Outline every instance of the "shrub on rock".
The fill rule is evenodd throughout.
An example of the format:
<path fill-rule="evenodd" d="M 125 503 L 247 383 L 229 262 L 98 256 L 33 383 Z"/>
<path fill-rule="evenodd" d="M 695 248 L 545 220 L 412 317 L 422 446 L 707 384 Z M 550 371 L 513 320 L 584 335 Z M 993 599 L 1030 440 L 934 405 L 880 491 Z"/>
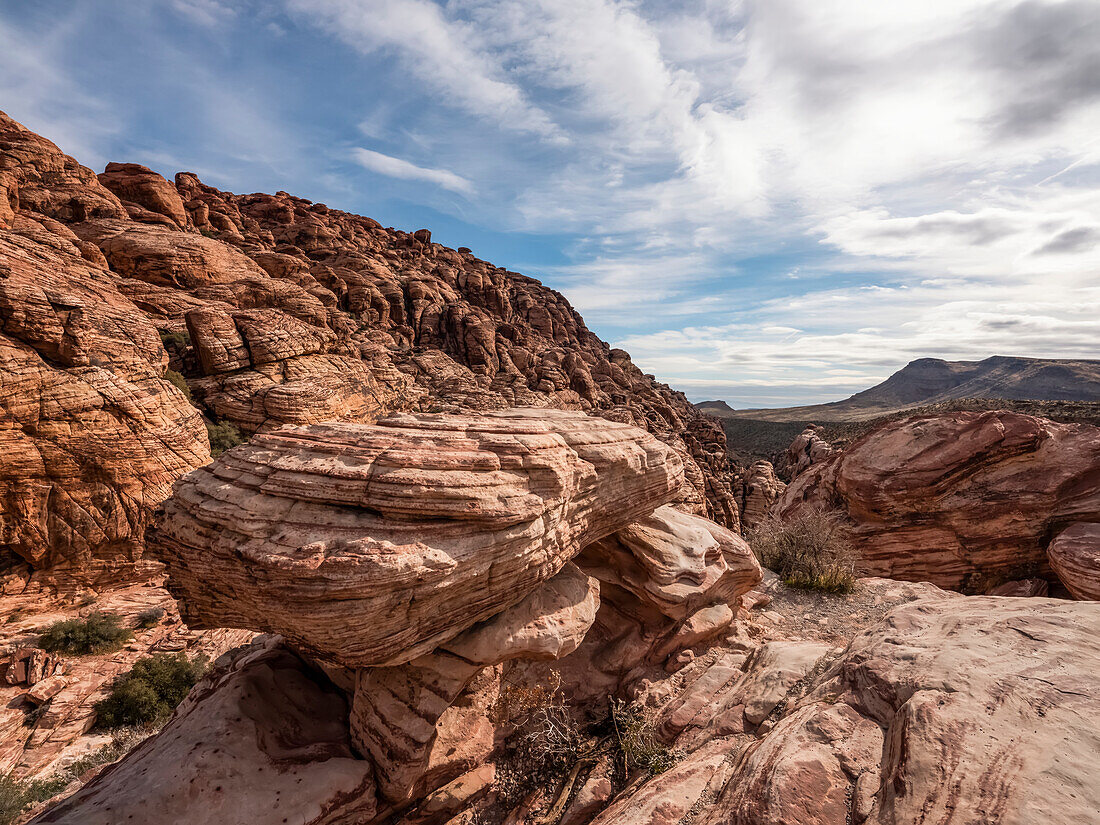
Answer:
<path fill-rule="evenodd" d="M 102 654 L 120 649 L 130 637 L 130 631 L 120 625 L 119 616 L 96 611 L 84 618 L 59 621 L 50 626 L 41 636 L 38 643 L 41 648 L 49 652 L 83 655 Z"/>
<path fill-rule="evenodd" d="M 108 696 L 94 705 L 97 716 L 96 728 L 109 730 L 124 727 L 153 727 L 163 723 L 201 677 L 205 669 L 205 661 L 201 658 L 192 660 L 182 653 L 172 654 L 158 654 L 138 660 L 129 672 L 116 679 Z"/>
<path fill-rule="evenodd" d="M 238 445 L 243 444 L 247 439 L 236 426 L 228 422 L 216 424 L 207 424 L 207 428 L 210 442 L 211 456 L 216 457 Z"/>

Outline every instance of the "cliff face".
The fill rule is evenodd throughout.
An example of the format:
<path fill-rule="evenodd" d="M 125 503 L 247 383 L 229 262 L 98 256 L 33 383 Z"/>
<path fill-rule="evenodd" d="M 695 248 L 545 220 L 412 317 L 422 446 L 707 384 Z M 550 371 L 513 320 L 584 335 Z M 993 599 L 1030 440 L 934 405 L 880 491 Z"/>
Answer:
<path fill-rule="evenodd" d="M 5 361 L 0 394 L 0 432 L 11 447 L 0 453 L 1 540 L 9 567 L 71 571 L 75 575 L 140 564 L 145 519 L 176 479 L 210 459 L 202 422 L 230 423 L 246 434 L 329 419 L 368 423 L 394 411 L 480 411 L 522 406 L 578 410 L 641 427 L 674 448 L 686 465 L 678 506 L 736 528 L 739 516 L 731 486 L 733 470 L 720 426 L 593 334 L 562 295 L 529 278 L 432 242 L 429 231 L 407 233 L 286 194 L 235 195 L 208 187 L 191 174 L 179 173 L 174 184 L 135 164 L 111 164 L 99 176 L 0 112 L 0 356 Z M 193 403 L 165 377 L 170 367 L 185 378 Z"/>

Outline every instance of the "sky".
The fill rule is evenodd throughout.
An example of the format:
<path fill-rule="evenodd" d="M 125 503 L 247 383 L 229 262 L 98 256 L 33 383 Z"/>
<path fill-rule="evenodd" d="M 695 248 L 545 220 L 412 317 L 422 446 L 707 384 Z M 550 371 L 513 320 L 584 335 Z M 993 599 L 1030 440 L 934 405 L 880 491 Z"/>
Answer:
<path fill-rule="evenodd" d="M 1100 0 L 682 0 L 87 0 L 83 2 L 0 0 L 0 108 L 99 172 L 108 160 L 140 162 L 168 176 L 187 169 L 218 188 L 239 192 L 283 190 L 404 229 L 430 228 L 434 239 L 543 281 L 565 294 L 602 338 L 629 351 L 640 367 L 698 400 L 722 398 L 736 408 L 812 403 L 846 398 L 921 356 L 973 361 L 992 355 L 1100 358 Z"/>

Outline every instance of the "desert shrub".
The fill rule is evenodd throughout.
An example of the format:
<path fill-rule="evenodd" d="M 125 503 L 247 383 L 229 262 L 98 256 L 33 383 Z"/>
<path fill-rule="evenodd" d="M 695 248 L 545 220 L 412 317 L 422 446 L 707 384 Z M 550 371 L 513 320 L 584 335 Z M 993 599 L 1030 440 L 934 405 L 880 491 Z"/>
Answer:
<path fill-rule="evenodd" d="M 207 424 L 208 433 L 212 456 L 216 457 L 229 450 L 245 442 L 246 438 L 236 426 L 228 422 L 224 422 L 216 424 Z"/>
<path fill-rule="evenodd" d="M 157 654 L 138 660 L 130 671 L 116 679 L 108 696 L 95 704 L 96 728 L 109 730 L 123 727 L 152 727 L 164 723 L 205 671 L 205 659 L 191 660 L 183 653 L 172 654 Z"/>
<path fill-rule="evenodd" d="M 57 777 L 45 780 L 19 781 L 9 775 L 0 778 L 0 825 L 9 825 L 18 821 L 22 812 L 28 805 L 45 801 L 59 793 L 65 788 L 69 781 L 68 777 Z"/>
<path fill-rule="evenodd" d="M 120 728 L 113 733 L 111 742 L 104 745 L 96 751 L 89 753 L 75 761 L 62 771 L 59 775 L 69 781 L 74 778 L 80 778 L 88 771 L 116 761 L 126 754 L 142 741 L 150 735 L 151 731 L 141 728 Z"/>
<path fill-rule="evenodd" d="M 168 369 L 165 374 L 164 379 L 181 390 L 189 403 L 193 402 L 192 396 L 189 388 L 183 375 L 173 369 Z"/>
<path fill-rule="evenodd" d="M 858 556 L 855 550 L 845 537 L 840 512 L 817 509 L 808 509 L 784 520 L 771 517 L 749 532 L 748 540 L 762 565 L 772 570 L 789 586 L 831 593 L 850 593 L 856 584 L 855 566 Z"/>
<path fill-rule="evenodd" d="M 191 345 L 191 341 L 189 335 L 185 332 L 176 332 L 168 330 L 160 330 L 160 338 L 166 349 L 174 349 L 181 353 L 185 352 Z"/>
<path fill-rule="evenodd" d="M 143 629 L 149 629 L 157 626 L 166 614 L 165 608 L 157 607 L 153 607 L 145 610 L 138 614 L 137 619 L 137 627 Z"/>
<path fill-rule="evenodd" d="M 668 770 L 676 761 L 675 754 L 666 747 L 658 738 L 652 714 L 638 705 L 612 698 L 610 702 L 611 716 L 616 742 L 623 758 L 624 769 L 628 772 L 633 768 L 642 768 L 655 775 Z"/>
<path fill-rule="evenodd" d="M 120 625 L 118 616 L 97 611 L 82 619 L 73 619 L 60 621 L 53 624 L 40 636 L 38 646 L 47 651 L 77 655 L 86 655 L 112 652 L 121 648 L 130 638 L 131 632 Z"/>
<path fill-rule="evenodd" d="M 534 762 L 552 771 L 562 770 L 572 764 L 581 754 L 585 739 L 561 688 L 561 679 L 557 671 L 550 671 L 545 684 L 505 684 L 490 712 L 493 721 L 520 734 L 525 750 Z"/>

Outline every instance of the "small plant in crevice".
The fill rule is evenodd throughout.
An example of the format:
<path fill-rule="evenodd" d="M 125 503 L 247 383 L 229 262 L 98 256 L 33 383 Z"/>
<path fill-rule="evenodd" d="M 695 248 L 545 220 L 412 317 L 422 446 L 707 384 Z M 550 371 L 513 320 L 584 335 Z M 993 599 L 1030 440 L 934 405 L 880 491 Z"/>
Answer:
<path fill-rule="evenodd" d="M 551 670 L 546 684 L 506 684 L 489 713 L 495 723 L 509 728 L 512 733 L 518 733 L 525 747 L 533 759 L 552 772 L 558 772 L 570 766 L 581 754 L 585 738 L 576 720 L 573 710 L 567 703 L 561 687 L 561 678 L 557 671 Z"/>
<path fill-rule="evenodd" d="M 624 772 L 628 774 L 631 769 L 643 768 L 653 775 L 662 773 L 674 765 L 677 760 L 677 755 L 660 741 L 652 714 L 644 708 L 612 697 L 609 701 L 615 739 L 623 761 Z"/>
<path fill-rule="evenodd" d="M 163 378 L 175 386 L 182 391 L 188 403 L 193 403 L 193 398 L 189 387 L 184 376 L 180 373 L 172 369 L 167 369 Z"/>
<path fill-rule="evenodd" d="M 166 614 L 165 609 L 160 607 L 154 607 L 144 610 L 138 614 L 137 619 L 136 627 L 142 629 L 150 629 L 157 626 Z"/>
<path fill-rule="evenodd" d="M 236 426 L 228 422 L 223 422 L 215 424 L 206 423 L 212 456 L 216 457 L 229 450 L 244 443 L 247 439 Z"/>
<path fill-rule="evenodd" d="M 191 345 L 191 340 L 189 334 L 185 332 L 177 332 L 169 330 L 159 330 L 160 340 L 166 349 L 174 350 L 182 355 Z"/>
<path fill-rule="evenodd" d="M 157 654 L 138 660 L 130 671 L 115 680 L 107 697 L 95 704 L 96 719 L 95 728 L 102 730 L 110 730 L 125 727 L 153 727 L 163 724 L 205 672 L 206 660 L 202 657 L 192 660 L 183 653 L 171 654 Z"/>
<path fill-rule="evenodd" d="M 62 620 L 51 625 L 40 635 L 38 646 L 49 652 L 77 655 L 89 655 L 113 652 L 122 648 L 130 638 L 131 631 L 121 626 L 118 615 L 96 611 L 81 619 Z"/>
<path fill-rule="evenodd" d="M 850 593 L 855 588 L 858 554 L 844 534 L 843 517 L 839 510 L 809 509 L 783 520 L 771 516 L 749 532 L 746 538 L 763 566 L 775 572 L 788 586 L 834 594 Z"/>

